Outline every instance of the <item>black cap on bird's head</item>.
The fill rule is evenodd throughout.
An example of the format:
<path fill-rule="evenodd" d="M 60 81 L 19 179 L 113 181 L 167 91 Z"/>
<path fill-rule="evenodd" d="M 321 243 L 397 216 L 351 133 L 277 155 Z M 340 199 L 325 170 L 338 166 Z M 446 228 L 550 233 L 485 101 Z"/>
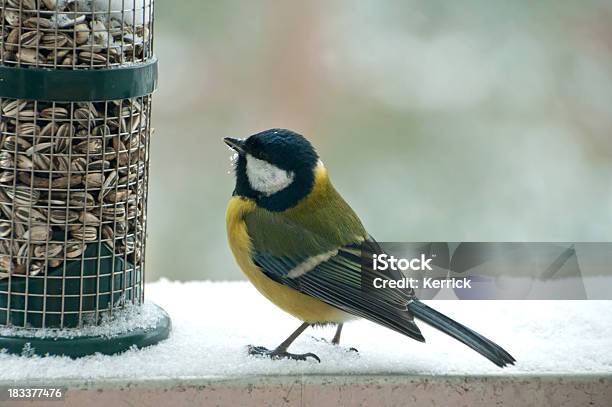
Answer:
<path fill-rule="evenodd" d="M 292 131 L 284 129 L 271 129 L 253 135 L 245 139 L 224 138 L 224 142 L 238 154 L 235 167 L 236 175 L 236 184 L 234 195 L 255 199 L 259 206 L 272 211 L 281 211 L 294 206 L 312 190 L 315 178 L 314 171 L 319 160 L 318 155 L 308 140 L 301 135 Z"/>

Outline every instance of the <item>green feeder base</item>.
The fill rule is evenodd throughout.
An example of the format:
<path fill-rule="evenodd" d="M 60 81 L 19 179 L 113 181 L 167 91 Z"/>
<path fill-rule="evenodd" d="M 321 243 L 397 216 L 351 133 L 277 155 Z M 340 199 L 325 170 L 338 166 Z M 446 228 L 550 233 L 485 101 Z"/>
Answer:
<path fill-rule="evenodd" d="M 46 356 L 44 355 L 65 356 L 76 358 L 97 353 L 111 355 L 123 352 L 133 347 L 141 348 L 156 344 L 168 337 L 171 329 L 171 320 L 167 313 L 160 307 L 155 305 L 154 307 L 160 315 L 155 327 L 137 328 L 111 336 L 107 335 L 93 336 L 58 337 L 10 336 L 0 336 L 0 349 L 6 349 L 7 352 L 13 354 Z"/>

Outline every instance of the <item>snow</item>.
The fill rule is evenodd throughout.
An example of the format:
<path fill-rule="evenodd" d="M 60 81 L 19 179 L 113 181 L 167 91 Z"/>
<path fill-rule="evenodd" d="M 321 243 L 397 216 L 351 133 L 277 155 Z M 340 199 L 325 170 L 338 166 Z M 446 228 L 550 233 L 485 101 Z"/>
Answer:
<path fill-rule="evenodd" d="M 94 11 L 97 13 L 111 11 L 110 17 L 119 21 L 123 21 L 128 24 L 148 24 L 152 11 L 152 2 L 143 0 L 110 0 L 110 5 L 108 0 L 77 0 L 78 11 L 90 12 Z"/>
<path fill-rule="evenodd" d="M 147 25 L 153 13 L 153 5 L 151 1 L 139 0 L 76 0 L 77 10 L 84 13 L 94 13 L 97 18 L 108 15 L 111 19 L 131 25 Z M 64 27 L 68 25 L 74 24 L 74 14 L 57 14 L 51 15 L 51 21 L 56 22 L 59 27 Z M 68 0 L 57 0 L 55 9 L 61 12 L 65 11 Z M 83 17 L 79 22 L 85 21 Z"/>
<path fill-rule="evenodd" d="M 138 329 L 147 329 L 155 327 L 157 323 L 164 315 L 151 302 L 147 302 L 142 307 L 127 303 L 126 307 L 118 311 L 114 312 L 112 316 L 107 314 L 101 314 L 102 322 L 98 325 L 87 325 L 79 329 L 30 329 L 11 327 L 4 327 L 0 326 L 0 336 L 21 336 L 39 338 L 72 338 L 88 336 L 98 336 L 111 337 Z M 93 313 L 90 317 L 94 317 Z"/>
<path fill-rule="evenodd" d="M 323 363 L 312 361 L 271 360 L 247 356 L 246 345 L 251 344 L 273 348 L 288 336 L 300 323 L 271 304 L 246 282 L 194 282 L 184 283 L 162 280 L 146 286 L 146 297 L 161 306 L 170 314 L 173 322 L 171 337 L 159 345 L 141 350 L 134 349 L 117 356 L 96 355 L 74 360 L 64 357 L 28 357 L 0 354 L 0 382 L 17 382 L 43 380 L 158 379 L 170 378 L 181 379 L 221 377 L 236 378 L 252 375 L 308 374 L 500 375 L 612 373 L 612 315 L 608 301 L 429 301 L 430 305 L 489 337 L 507 349 L 517 360 L 517 365 L 501 370 L 465 346 L 423 324 L 419 324 L 428 343 L 419 343 L 366 321 L 356 321 L 346 325 L 342 334 L 342 347 L 335 347 L 318 339 L 323 336 L 329 341 L 335 332 L 333 327 L 308 329 L 289 350 L 296 353 L 315 352 Z M 356 347 L 360 353 L 347 351 L 349 347 Z"/>

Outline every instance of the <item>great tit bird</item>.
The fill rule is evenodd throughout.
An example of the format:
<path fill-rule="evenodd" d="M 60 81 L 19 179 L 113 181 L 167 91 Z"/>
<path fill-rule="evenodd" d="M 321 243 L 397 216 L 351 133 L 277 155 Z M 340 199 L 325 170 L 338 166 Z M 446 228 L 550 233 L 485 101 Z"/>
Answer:
<path fill-rule="evenodd" d="M 425 341 L 414 319 L 418 319 L 457 339 L 501 367 L 514 363 L 515 359 L 502 348 L 490 340 L 429 307 L 417 299 L 411 289 L 363 289 L 363 278 L 371 278 L 374 271 L 363 267 L 361 261 L 363 253 L 382 253 L 381 248 L 367 232 L 357 215 L 333 187 L 325 167 L 310 142 L 301 135 L 287 129 L 271 129 L 253 135 L 245 139 L 225 138 L 225 143 L 238 154 L 235 163 L 235 187 L 226 212 L 226 223 L 229 244 L 239 266 L 254 286 L 271 302 L 303 322 L 300 327 L 276 348 L 271 350 L 261 346 L 249 346 L 249 354 L 301 360 L 311 357 L 320 361 L 314 353 L 294 354 L 288 352 L 288 347 L 308 326 L 322 324 L 338 324 L 332 343 L 339 344 L 342 327 L 345 322 L 355 318 L 364 318 L 421 342 Z"/>

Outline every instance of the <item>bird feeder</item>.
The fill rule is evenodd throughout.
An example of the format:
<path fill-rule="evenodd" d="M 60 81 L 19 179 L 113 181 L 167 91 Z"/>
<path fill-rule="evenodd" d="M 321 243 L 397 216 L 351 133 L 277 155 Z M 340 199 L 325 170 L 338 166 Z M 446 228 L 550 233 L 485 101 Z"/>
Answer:
<path fill-rule="evenodd" d="M 138 319 L 144 308 L 146 218 L 149 170 L 149 145 L 151 134 L 151 94 L 156 88 L 157 62 L 153 52 L 153 0 L 1 0 L 0 71 L 0 347 L 14 353 L 59 354 L 76 357 L 97 352 L 111 354 L 136 346 L 146 346 L 167 338 L 171 321 L 161 308 L 147 305 L 148 324 L 126 323 L 130 318 Z M 119 318 L 126 329 L 101 334 Z"/>

